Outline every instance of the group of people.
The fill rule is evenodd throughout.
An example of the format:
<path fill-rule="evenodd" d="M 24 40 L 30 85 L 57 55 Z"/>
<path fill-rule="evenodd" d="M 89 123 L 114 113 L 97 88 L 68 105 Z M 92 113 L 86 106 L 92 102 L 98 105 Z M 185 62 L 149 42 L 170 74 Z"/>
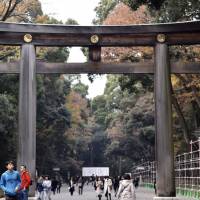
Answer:
<path fill-rule="evenodd" d="M 62 185 L 61 181 L 54 178 L 51 180 L 50 180 L 49 176 L 40 176 L 37 182 L 37 195 L 39 200 L 50 200 L 51 198 L 51 193 L 52 191 L 55 196 L 56 191 L 58 193 L 60 193 L 60 192 Z M 67 182 L 68 186 L 68 189 L 72 197 L 75 191 L 76 186 L 77 187 L 79 195 L 82 195 L 83 193 L 83 188 L 85 181 L 82 177 L 71 177 Z"/>
<path fill-rule="evenodd" d="M 25 165 L 21 165 L 20 168 L 20 174 L 18 171 L 14 170 L 14 163 L 13 161 L 9 161 L 7 162 L 6 163 L 6 169 L 7 169 L 1 176 L 0 184 L 0 188 L 4 191 L 5 197 L 6 200 L 28 200 L 28 191 L 32 181 L 29 173 L 27 170 Z"/>
<path fill-rule="evenodd" d="M 72 197 L 73 195 L 76 187 L 77 185 L 79 195 L 82 195 L 83 193 L 83 189 L 85 181 L 83 178 L 84 177 L 78 177 L 74 178 L 72 176 L 68 182 L 68 187 L 69 185 L 68 189 L 71 195 Z"/>
<path fill-rule="evenodd" d="M 60 192 L 62 185 L 61 181 L 56 179 L 57 178 L 53 178 L 51 181 L 50 178 L 47 174 L 46 176 L 40 176 L 38 179 L 36 187 L 37 191 L 37 196 L 39 200 L 50 200 L 51 198 L 51 193 L 52 191 L 55 196 L 56 192 L 59 193 L 60 193 Z"/>
<path fill-rule="evenodd" d="M 101 178 L 103 177 L 97 177 L 95 181 L 94 185 L 97 195 L 98 199 L 101 200 L 104 194 L 107 200 L 111 200 L 112 198 L 112 191 L 114 188 L 114 193 L 116 197 L 120 200 L 136 200 L 135 189 L 138 185 L 137 180 L 132 180 L 130 175 L 129 174 L 125 174 L 124 176 L 112 179 L 109 177 Z"/>
<path fill-rule="evenodd" d="M 120 200 L 136 200 L 135 190 L 138 186 L 138 179 L 131 179 L 130 174 L 126 174 L 121 177 L 112 178 L 108 177 L 94 177 L 94 176 L 89 179 L 87 184 L 91 181 L 96 193 L 99 200 L 105 195 L 107 200 L 112 200 L 112 193 Z M 27 170 L 25 165 L 21 165 L 20 169 L 20 173 L 14 170 L 14 165 L 13 161 L 9 161 L 5 164 L 7 169 L 1 176 L 0 187 L 4 192 L 6 200 L 28 200 L 28 192 L 32 181 L 29 173 Z M 51 190 L 55 194 L 56 192 L 59 193 L 62 185 L 61 182 L 55 179 L 50 180 L 49 176 L 42 176 L 38 178 L 37 185 L 37 192 L 39 200 L 50 200 Z M 85 181 L 84 177 L 79 177 L 75 178 L 71 178 L 68 182 L 68 189 L 72 197 L 75 190 L 77 186 L 79 195 L 83 195 L 83 189 Z"/>
<path fill-rule="evenodd" d="M 91 177 L 87 179 L 82 177 L 72 177 L 67 181 L 68 185 L 68 189 L 72 197 L 77 187 L 78 194 L 81 195 L 83 194 L 83 188 L 85 183 L 89 184 L 90 183 L 94 188 L 98 198 L 98 200 L 101 200 L 104 195 L 107 200 L 112 200 L 112 194 L 120 200 L 134 200 L 136 199 L 135 190 L 139 185 L 139 180 L 138 178 L 132 179 L 130 175 L 131 174 L 124 174 L 124 176 L 120 177 L 110 178 L 112 177 L 99 177 L 91 176 Z"/>

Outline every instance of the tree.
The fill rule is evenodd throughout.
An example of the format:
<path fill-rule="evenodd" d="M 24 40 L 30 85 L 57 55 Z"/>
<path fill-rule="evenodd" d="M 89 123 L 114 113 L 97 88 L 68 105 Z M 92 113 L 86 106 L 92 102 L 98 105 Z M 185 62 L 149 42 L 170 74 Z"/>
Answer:
<path fill-rule="evenodd" d="M 115 0 L 101 0 L 98 5 L 95 9 L 97 19 L 94 19 L 93 22 L 95 24 L 102 24 L 102 23 L 106 18 L 111 10 L 115 7 L 118 2 Z"/>
<path fill-rule="evenodd" d="M 72 86 L 72 88 L 75 92 L 79 94 L 84 98 L 86 98 L 86 97 L 88 94 L 88 87 L 89 89 L 88 85 L 86 85 L 82 83 L 81 83 L 80 79 L 79 82 Z"/>
<path fill-rule="evenodd" d="M 38 15 L 42 15 L 41 3 L 37 0 L 1 0 L 0 3 L 0 21 L 8 21 L 6 20 L 13 21 L 17 21 L 17 22 L 21 21 L 26 22 L 30 22 L 34 20 L 37 16 Z"/>

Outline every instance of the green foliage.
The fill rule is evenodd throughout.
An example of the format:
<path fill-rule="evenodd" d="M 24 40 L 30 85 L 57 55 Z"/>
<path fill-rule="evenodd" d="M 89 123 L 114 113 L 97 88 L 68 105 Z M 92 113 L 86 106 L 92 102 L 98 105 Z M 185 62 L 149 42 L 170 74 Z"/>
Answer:
<path fill-rule="evenodd" d="M 163 2 L 155 16 L 156 17 L 156 21 L 161 22 L 167 22 L 186 21 L 191 21 L 196 19 L 200 19 L 200 5 L 198 1 L 194 0 L 165 0 Z"/>
<path fill-rule="evenodd" d="M 71 18 L 68 18 L 66 22 L 64 23 L 67 25 L 78 25 L 78 22 L 75 20 Z"/>
<path fill-rule="evenodd" d="M 111 167 L 111 171 L 116 173 L 112 175 L 118 175 L 117 173 L 123 173 L 131 170 L 132 165 L 142 160 L 150 160 L 154 159 L 154 142 L 155 138 L 154 121 L 154 111 L 153 94 L 151 90 L 152 86 L 152 80 L 145 86 L 145 78 L 141 81 L 138 77 L 125 75 L 107 75 L 107 82 L 104 94 L 93 99 L 91 103 L 92 112 L 95 117 L 95 121 L 106 134 L 107 138 L 104 154 L 104 164 Z M 121 81 L 124 79 L 130 79 L 132 78 L 135 85 L 140 83 L 140 87 L 129 90 L 132 85 L 128 84 L 125 88 Z"/>
<path fill-rule="evenodd" d="M 17 110 L 16 101 L 15 97 L 12 96 L 7 94 L 0 94 L 0 134 L 1 138 L 0 143 L 1 147 L 0 156 L 1 161 L 0 166 L 0 171 L 1 173 L 5 166 L 4 165 L 7 160 L 11 159 L 16 160 L 16 143 L 17 123 Z"/>
<path fill-rule="evenodd" d="M 128 75 L 126 76 L 120 76 L 119 79 L 119 83 L 122 90 L 126 90 L 130 93 L 138 93 L 142 91 L 142 90 L 147 91 L 152 91 L 153 89 L 153 76 L 149 75 Z"/>
<path fill-rule="evenodd" d="M 60 48 L 49 48 L 48 51 L 47 50 L 43 56 L 44 56 L 44 60 L 43 58 L 44 61 L 55 62 L 66 62 L 69 56 L 69 48 L 65 47 L 64 48 L 58 47 Z"/>
<path fill-rule="evenodd" d="M 44 173 L 50 170 L 56 166 L 62 167 L 63 162 L 67 162 L 66 160 L 68 153 L 69 148 L 65 134 L 66 130 L 70 127 L 70 122 L 71 116 L 68 110 L 64 106 L 65 100 L 65 96 L 69 93 L 70 89 L 70 83 L 64 80 L 60 80 L 59 76 L 43 76 L 39 75 L 38 78 L 37 116 L 37 163 L 38 169 L 40 173 Z"/>
<path fill-rule="evenodd" d="M 72 86 L 72 88 L 76 93 L 81 94 L 81 95 L 84 99 L 88 94 L 88 89 L 89 87 L 88 86 L 84 84 L 79 81 L 78 83 Z"/>
<path fill-rule="evenodd" d="M 102 24 L 102 23 L 108 15 L 110 11 L 114 8 L 119 1 L 117 0 L 101 0 L 98 5 L 95 9 L 96 15 L 97 18 L 94 20 L 93 21 L 94 24 Z"/>
<path fill-rule="evenodd" d="M 95 9 L 96 13 L 96 18 L 93 22 L 97 24 L 102 24 L 108 15 L 118 3 L 122 2 L 124 3 L 134 10 L 138 9 L 140 5 L 146 5 L 148 6 L 151 13 L 154 18 L 154 21 L 159 22 L 166 22 L 187 21 L 196 20 L 200 19 L 200 4 L 198 0 L 133 0 L 101 0 L 98 5 Z"/>

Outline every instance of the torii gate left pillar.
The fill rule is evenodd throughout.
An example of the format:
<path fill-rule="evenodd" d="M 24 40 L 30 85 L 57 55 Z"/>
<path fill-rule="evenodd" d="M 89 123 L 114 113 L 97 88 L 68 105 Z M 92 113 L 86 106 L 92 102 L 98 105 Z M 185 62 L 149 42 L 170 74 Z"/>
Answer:
<path fill-rule="evenodd" d="M 26 165 L 29 172 L 30 172 L 33 183 L 29 191 L 29 196 L 35 196 L 35 177 L 36 171 L 35 173 L 36 161 L 36 62 L 35 49 L 34 45 L 30 44 L 23 44 L 22 47 L 21 53 L 20 76 L 19 102 L 19 123 L 18 150 L 17 161 L 18 169 L 20 165 Z"/>

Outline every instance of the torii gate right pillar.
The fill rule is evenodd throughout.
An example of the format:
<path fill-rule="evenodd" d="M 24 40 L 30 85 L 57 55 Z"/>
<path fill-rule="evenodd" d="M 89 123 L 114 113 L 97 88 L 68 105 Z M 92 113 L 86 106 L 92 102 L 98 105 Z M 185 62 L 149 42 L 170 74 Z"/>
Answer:
<path fill-rule="evenodd" d="M 174 153 L 173 146 L 172 123 L 172 107 L 171 100 L 170 77 L 170 70 L 168 54 L 168 45 L 163 41 L 157 43 L 155 47 L 155 94 L 156 116 L 156 154 L 157 168 L 156 177 L 157 197 L 154 197 L 154 200 L 172 200 L 176 199 L 175 181 L 174 170 Z"/>

